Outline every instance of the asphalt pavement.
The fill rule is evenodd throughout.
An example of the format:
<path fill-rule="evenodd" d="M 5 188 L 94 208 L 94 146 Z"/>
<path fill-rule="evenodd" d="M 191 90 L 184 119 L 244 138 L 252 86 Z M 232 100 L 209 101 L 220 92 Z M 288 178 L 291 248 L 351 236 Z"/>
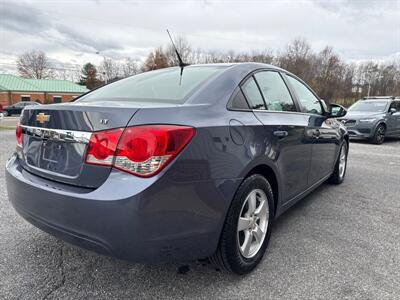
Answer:
<path fill-rule="evenodd" d="M 266 255 L 260 266 L 252 274 L 242 277 L 225 274 L 196 262 L 173 264 L 151 265 L 135 264 L 99 255 L 62 242 L 27 223 L 11 207 L 6 195 L 4 172 L 0 172 L 0 299 L 51 299 L 112 298 L 213 299 L 217 298 L 234 299 L 244 298 L 281 299 L 400 299 L 400 140 L 392 140 L 380 146 L 363 143 L 351 143 L 348 170 L 345 182 L 339 186 L 325 184 L 292 208 L 277 220 Z M 0 129 L 0 169 L 4 170 L 5 163 L 15 147 L 14 131 Z"/>

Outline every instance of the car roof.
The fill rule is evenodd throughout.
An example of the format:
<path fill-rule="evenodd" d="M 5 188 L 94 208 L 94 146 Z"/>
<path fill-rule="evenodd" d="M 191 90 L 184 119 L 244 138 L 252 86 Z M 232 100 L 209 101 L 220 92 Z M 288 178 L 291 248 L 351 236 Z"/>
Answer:
<path fill-rule="evenodd" d="M 287 72 L 289 72 L 276 66 L 269 64 L 254 62 L 240 62 L 236 63 L 221 63 L 201 64 L 193 64 L 186 67 L 216 67 L 220 66 L 222 67 L 224 66 L 230 68 L 247 68 L 256 70 L 257 69 L 263 68 L 274 69 Z"/>
<path fill-rule="evenodd" d="M 378 100 L 383 101 L 387 100 L 385 101 L 391 101 L 396 99 L 398 99 L 393 96 L 372 96 L 368 97 L 364 97 L 361 99 L 359 100 L 368 101 L 376 101 Z"/>

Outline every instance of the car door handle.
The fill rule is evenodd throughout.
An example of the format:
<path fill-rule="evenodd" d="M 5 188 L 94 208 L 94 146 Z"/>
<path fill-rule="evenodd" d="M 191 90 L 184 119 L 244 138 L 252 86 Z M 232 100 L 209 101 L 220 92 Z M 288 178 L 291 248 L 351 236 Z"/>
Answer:
<path fill-rule="evenodd" d="M 274 131 L 273 134 L 278 137 L 284 137 L 288 136 L 288 132 L 286 131 Z"/>

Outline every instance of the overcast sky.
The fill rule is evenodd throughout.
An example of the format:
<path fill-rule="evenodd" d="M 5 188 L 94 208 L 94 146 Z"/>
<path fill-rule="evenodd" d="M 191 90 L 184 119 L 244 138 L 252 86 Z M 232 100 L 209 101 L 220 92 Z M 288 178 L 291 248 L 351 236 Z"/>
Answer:
<path fill-rule="evenodd" d="M 164 29 L 169 28 L 173 35 L 185 35 L 193 48 L 201 48 L 207 50 L 229 50 L 242 51 L 261 50 L 267 48 L 276 51 L 282 50 L 288 42 L 297 37 L 304 37 L 310 42 L 314 50 L 318 51 L 327 45 L 333 46 L 346 61 L 354 61 L 372 59 L 381 60 L 392 60 L 400 57 L 400 0 L 348 0 L 328 1 L 324 0 L 304 1 L 262 1 L 250 0 L 164 1 L 158 0 L 136 1 L 75 0 L 61 1 L 53 0 L 43 1 L 0 0 L 0 71 L 14 68 L 13 64 L 17 55 L 29 50 L 38 49 L 45 51 L 52 60 L 61 64 L 82 64 L 89 61 L 99 63 L 103 58 L 96 51 L 105 56 L 120 59 L 128 56 L 141 59 L 154 48 L 168 43 L 168 37 Z"/>

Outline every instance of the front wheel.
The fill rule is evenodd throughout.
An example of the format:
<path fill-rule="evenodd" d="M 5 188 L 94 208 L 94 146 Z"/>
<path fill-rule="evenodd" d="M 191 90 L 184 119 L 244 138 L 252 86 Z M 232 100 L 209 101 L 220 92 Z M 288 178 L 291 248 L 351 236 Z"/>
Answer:
<path fill-rule="evenodd" d="M 386 128 L 383 124 L 379 124 L 381 125 L 378 125 L 375 131 L 374 136 L 370 139 L 371 143 L 376 144 L 382 144 L 384 141 L 386 132 Z"/>
<path fill-rule="evenodd" d="M 339 156 L 335 165 L 334 171 L 332 175 L 329 179 L 330 182 L 336 184 L 341 184 L 344 180 L 347 168 L 348 149 L 348 145 L 347 142 L 343 142 L 343 143 L 340 149 Z"/>
<path fill-rule="evenodd" d="M 267 180 L 259 174 L 255 174 L 245 179 L 238 189 L 232 203 L 227 215 L 221 236 L 217 251 L 209 260 L 215 265 L 225 271 L 242 275 L 251 272 L 260 262 L 265 252 L 270 237 L 273 219 L 274 205 L 272 188 Z"/>
<path fill-rule="evenodd" d="M 10 114 L 6 111 L 3 111 L 3 116 L 5 117 L 9 115 Z"/>

